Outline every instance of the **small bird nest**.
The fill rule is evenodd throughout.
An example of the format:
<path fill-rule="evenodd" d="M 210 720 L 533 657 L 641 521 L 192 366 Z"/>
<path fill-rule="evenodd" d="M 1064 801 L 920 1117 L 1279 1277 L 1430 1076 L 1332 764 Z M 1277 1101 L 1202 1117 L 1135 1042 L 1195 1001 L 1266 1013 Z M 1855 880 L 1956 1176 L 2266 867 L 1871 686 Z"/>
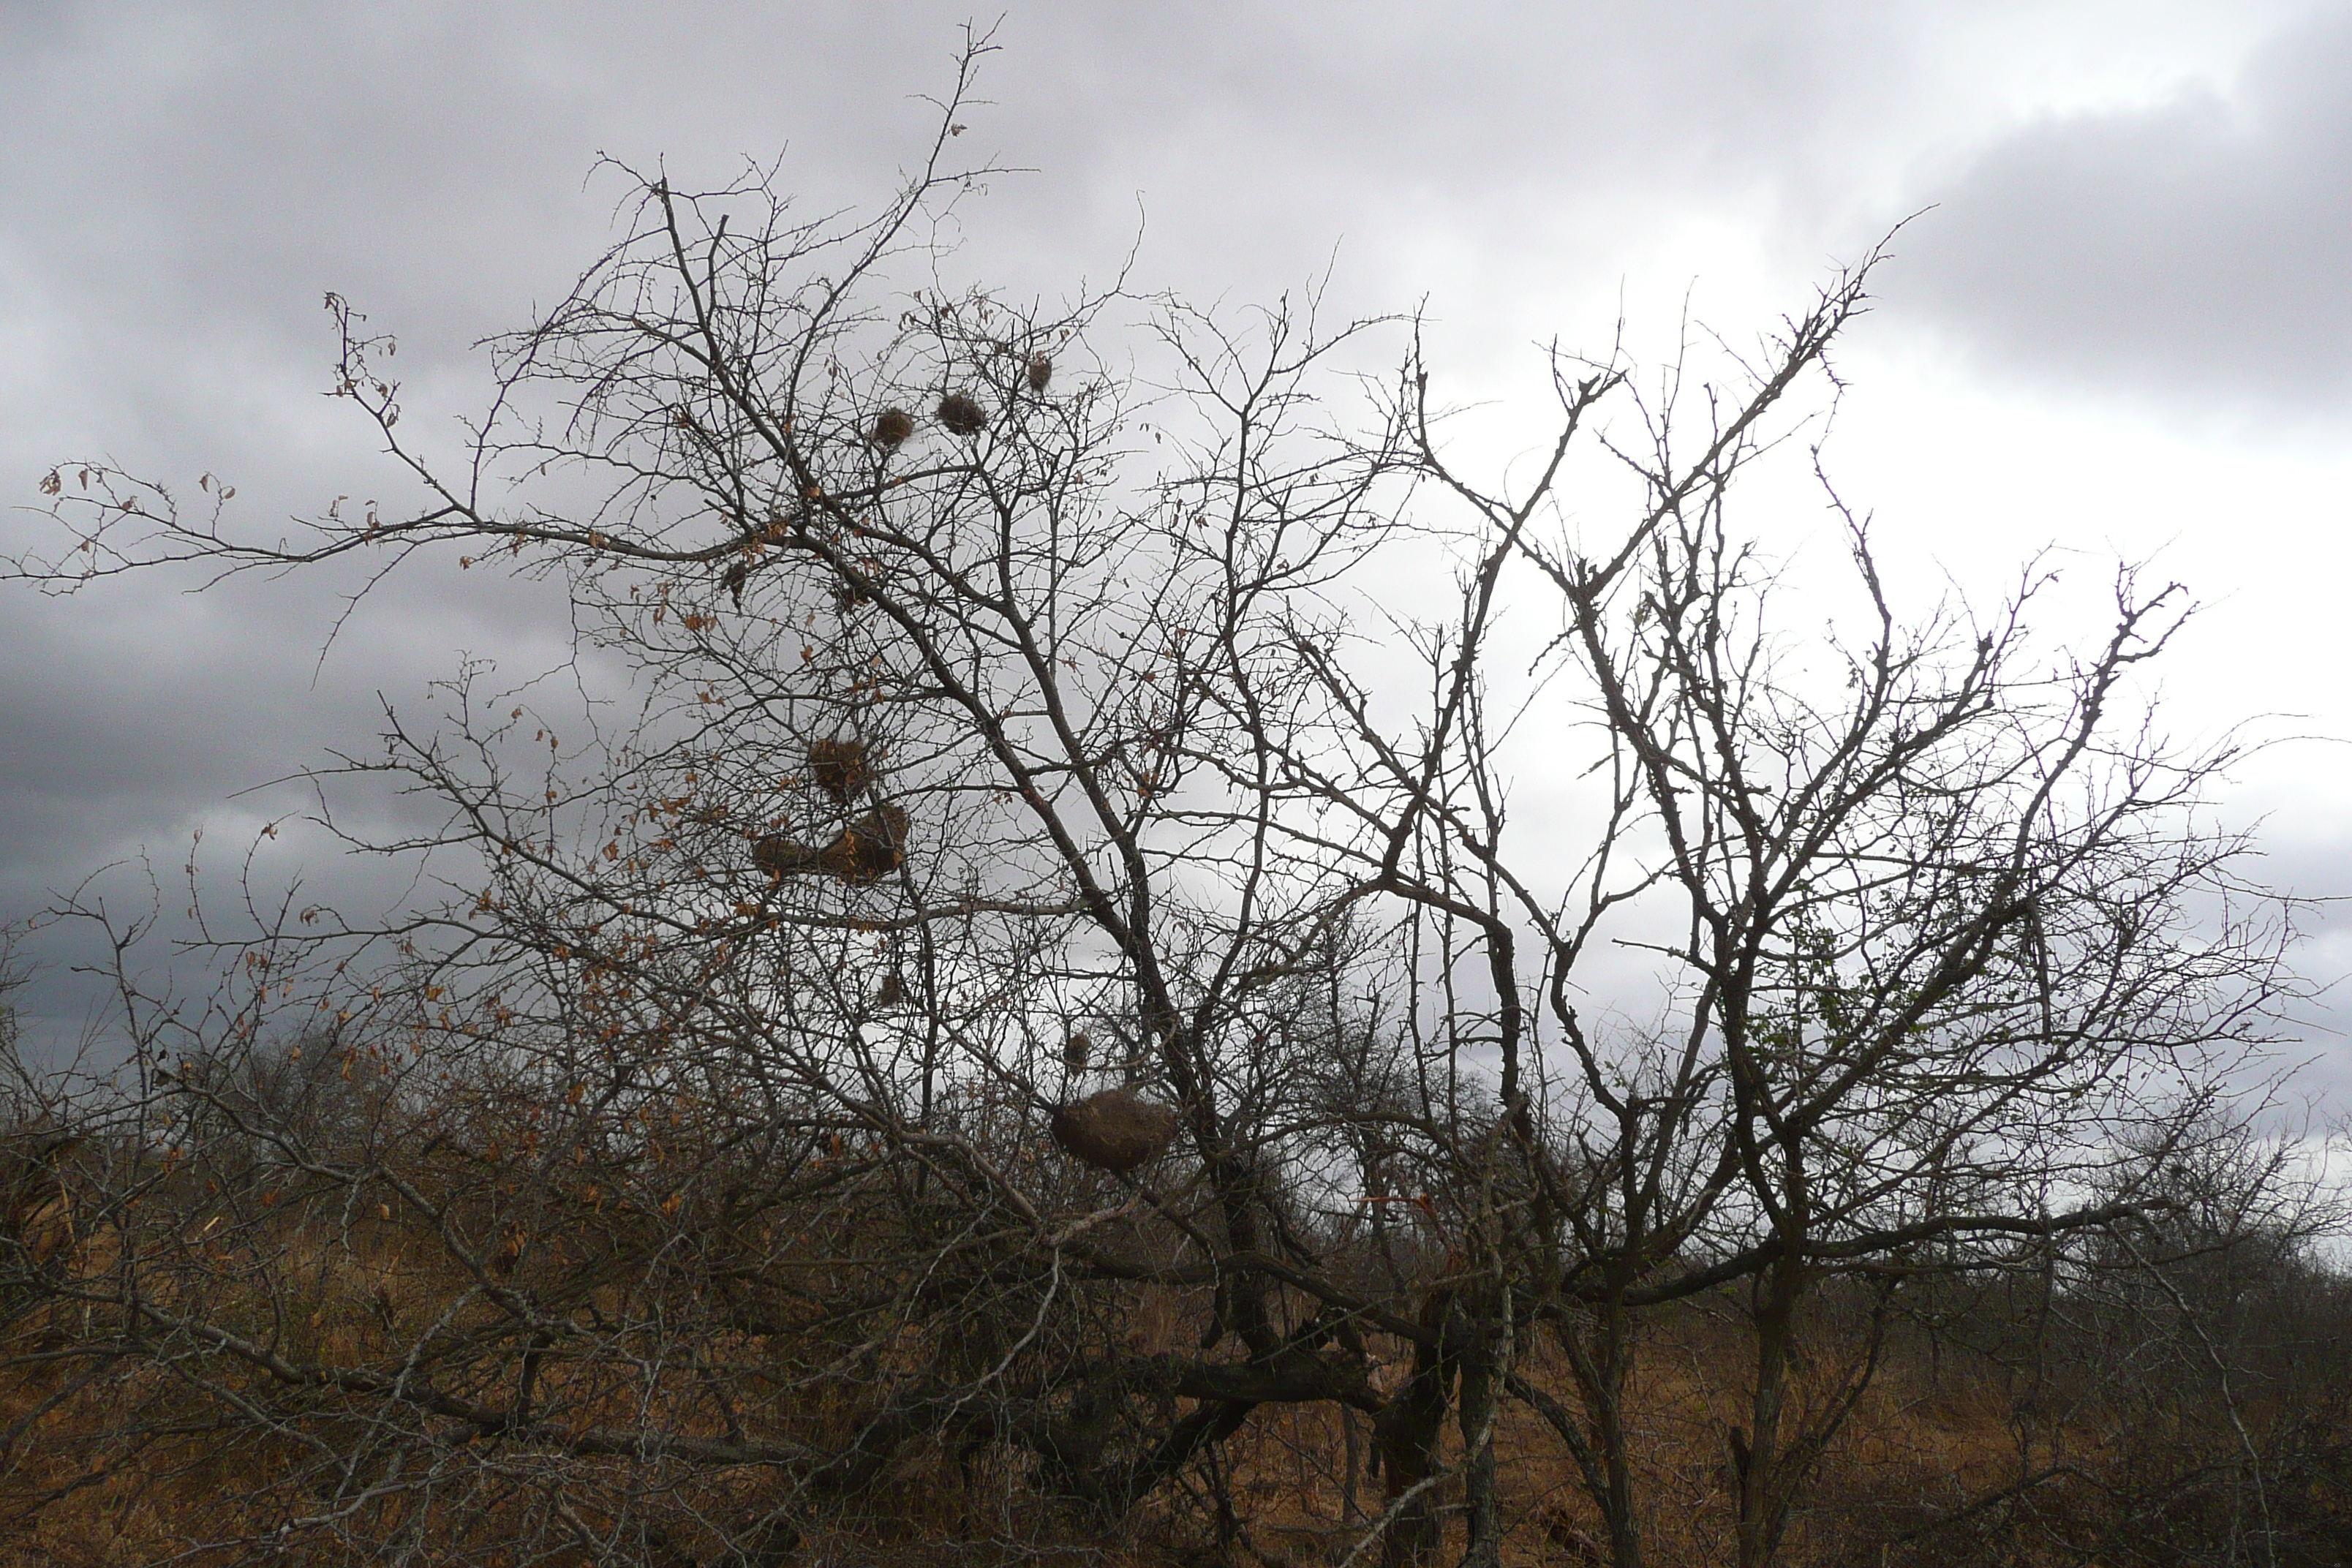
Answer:
<path fill-rule="evenodd" d="M 951 393 L 942 398 L 937 408 L 937 417 L 947 429 L 958 436 L 971 436 L 982 430 L 987 422 L 986 413 L 978 402 L 963 393 Z"/>
<path fill-rule="evenodd" d="M 808 763 L 815 784 L 834 799 L 845 805 L 864 792 L 873 781 L 872 757 L 866 741 L 855 738 L 833 737 L 814 741 L 808 748 Z"/>
<path fill-rule="evenodd" d="M 1052 359 L 1046 353 L 1041 352 L 1031 354 L 1026 363 L 1026 377 L 1030 391 L 1042 395 L 1046 389 L 1052 377 L 1054 366 Z"/>
<path fill-rule="evenodd" d="M 1130 1090 L 1122 1089 L 1103 1091 L 1052 1110 L 1049 1128 L 1055 1142 L 1068 1155 L 1088 1165 L 1115 1173 L 1126 1173 L 1162 1153 L 1173 1141 L 1181 1126 L 1177 1111 L 1171 1107 L 1140 1098 Z"/>
<path fill-rule="evenodd" d="M 1092 1046 L 1090 1037 L 1084 1032 L 1076 1032 L 1068 1037 L 1062 1048 L 1062 1059 L 1066 1068 L 1073 1073 L 1084 1072 L 1088 1065 Z"/>
<path fill-rule="evenodd" d="M 870 443 L 886 450 L 894 450 L 907 440 L 914 432 L 916 426 L 914 416 L 902 408 L 893 406 L 885 409 L 875 417 L 868 433 Z"/>
<path fill-rule="evenodd" d="M 767 835 L 755 841 L 751 853 L 753 865 L 772 878 L 779 878 L 809 868 L 814 863 L 813 852 L 791 837 L 781 835 Z"/>
<path fill-rule="evenodd" d="M 884 805 L 852 821 L 818 856 L 818 864 L 826 873 L 850 883 L 869 883 L 902 866 L 908 817 L 902 806 Z"/>
<path fill-rule="evenodd" d="M 883 805 L 851 821 L 824 847 L 814 849 L 782 836 L 767 836 L 755 842 L 751 857 L 755 865 L 773 878 L 815 871 L 853 885 L 870 884 L 902 865 L 908 817 L 902 806 Z"/>

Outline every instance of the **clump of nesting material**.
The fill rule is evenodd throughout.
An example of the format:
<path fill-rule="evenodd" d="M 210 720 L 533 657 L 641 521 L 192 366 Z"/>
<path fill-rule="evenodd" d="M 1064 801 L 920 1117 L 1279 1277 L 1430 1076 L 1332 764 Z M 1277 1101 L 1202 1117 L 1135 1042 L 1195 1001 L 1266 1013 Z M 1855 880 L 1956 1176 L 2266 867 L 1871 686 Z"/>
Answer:
<path fill-rule="evenodd" d="M 1144 1099 L 1127 1089 L 1106 1090 L 1054 1109 L 1049 1127 L 1056 1143 L 1070 1156 L 1096 1168 L 1115 1173 L 1128 1173 L 1162 1153 L 1174 1140 L 1181 1122 L 1173 1108 Z"/>
<path fill-rule="evenodd" d="M 988 420 L 985 412 L 978 402 L 963 393 L 952 393 L 943 397 L 937 409 L 937 417 L 947 429 L 957 436 L 971 436 L 983 428 Z"/>
<path fill-rule="evenodd" d="M 751 856 L 754 866 L 774 879 L 810 868 L 814 863 L 814 852 L 788 836 L 772 834 L 760 837 L 753 845 Z"/>
<path fill-rule="evenodd" d="M 836 801 L 845 804 L 864 792 L 874 777 L 867 743 L 860 738 L 832 737 L 816 740 L 808 748 L 808 760 L 814 779 L 819 787 Z"/>
<path fill-rule="evenodd" d="M 908 817 L 902 806 L 883 805 L 851 821 L 823 848 L 812 848 L 782 836 L 767 836 L 755 842 L 751 857 L 755 865 L 773 878 L 814 871 L 853 885 L 869 884 L 903 865 Z"/>

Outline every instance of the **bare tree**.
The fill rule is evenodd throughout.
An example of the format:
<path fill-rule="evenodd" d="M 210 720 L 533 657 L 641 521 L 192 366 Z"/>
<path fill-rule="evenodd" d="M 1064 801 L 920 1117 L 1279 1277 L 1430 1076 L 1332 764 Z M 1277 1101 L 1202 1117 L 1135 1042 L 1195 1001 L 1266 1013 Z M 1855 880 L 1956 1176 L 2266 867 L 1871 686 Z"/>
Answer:
<path fill-rule="evenodd" d="M 1626 1394 L 1643 1310 L 1738 1282 L 1754 1350 L 1748 1419 L 1729 1428 L 1738 1562 L 1769 1562 L 1809 1467 L 1853 1409 L 1877 1361 L 1878 1328 L 1848 1369 L 1801 1394 L 1794 1375 L 1809 1296 L 1835 1275 L 1868 1279 L 1884 1306 L 1913 1277 L 2004 1265 L 2056 1234 L 2139 1221 L 2169 1200 L 2100 1180 L 2122 1140 L 2162 1146 L 2195 1111 L 2193 1093 L 2257 1045 L 2282 992 L 2280 907 L 2237 885 L 2242 841 L 2197 826 L 2202 787 L 2231 753 L 2169 753 L 2124 707 L 2135 668 L 2158 655 L 2181 619 L 2180 591 L 2119 575 L 2105 643 L 2050 670 L 2027 637 L 2033 580 L 1990 620 L 1950 609 L 1906 625 L 1883 585 L 1863 522 L 1843 512 L 1865 637 L 1792 652 L 1768 613 L 1774 570 L 1726 521 L 1730 484 L 1770 443 L 1766 416 L 1862 305 L 1865 264 L 1787 327 L 1738 400 L 1709 388 L 1696 440 L 1677 421 L 1678 376 L 1640 408 L 1641 444 L 1596 443 L 1638 478 L 1643 503 L 1616 532 L 1557 523 L 1559 479 L 1603 399 L 1633 392 L 1622 366 L 1560 367 L 1559 429 L 1549 466 L 1520 493 L 1489 493 L 1455 473 L 1436 434 L 1424 367 L 1409 363 L 1396 415 L 1418 466 L 1458 513 L 1466 562 L 1456 619 L 1427 635 L 1429 704 L 1402 727 L 1378 721 L 1381 698 L 1319 647 L 1306 656 L 1352 728 L 1338 763 L 1275 734 L 1260 737 L 1364 830 L 1349 850 L 1367 888 L 1398 900 L 1430 961 L 1409 979 L 1433 1031 L 1490 1053 L 1502 1130 L 1487 1156 L 1519 1167 L 1502 1272 L 1572 1373 L 1572 1400 L 1515 1384 L 1558 1433 L 1599 1505 L 1618 1563 L 1642 1560 Z M 1519 847 L 1509 829 L 1508 786 L 1564 750 L 1605 781 L 1578 864 L 1563 877 L 1557 837 Z M 1612 941 L 1654 952 L 1673 999 L 1655 1029 L 1588 1031 L 1576 1006 L 1580 968 Z M 1548 592 L 1557 628 L 1532 664 L 1495 675 L 1496 618 Z M 1483 1005 L 1465 1013 L 1461 984 L 1483 979 Z"/>
<path fill-rule="evenodd" d="M 872 221 L 803 220 L 762 178 L 700 195 L 639 174 L 626 232 L 541 322 L 493 344 L 497 388 L 454 468 L 411 443 L 388 340 L 338 298 L 336 382 L 422 499 L 268 540 L 100 463 L 49 476 L 64 550 L 13 570 L 53 590 L 176 563 L 228 574 L 427 551 L 562 582 L 614 704 L 587 742 L 483 668 L 457 674 L 431 726 L 388 710 L 383 749 L 319 769 L 319 821 L 446 891 L 378 923 L 296 906 L 194 943 L 220 980 L 195 1003 L 118 976 L 129 1087 L 81 1101 L 94 1147 L 79 1200 L 105 1236 L 45 1272 L 26 1331 L 89 1453 L 201 1471 L 236 1454 L 242 1487 L 173 1539 L 190 1556 L 780 1563 L 824 1538 L 1016 1542 L 1192 1512 L 1229 1547 L 1322 1521 L 1341 1561 L 1422 1561 L 1460 1519 L 1464 1563 L 1493 1564 L 1526 1507 L 1515 1469 L 1564 1454 L 1614 1563 L 1646 1561 L 1637 1373 L 1647 1325 L 1685 1301 L 1738 1301 L 1750 1358 L 1724 1512 L 1741 1564 L 1773 1561 L 1812 1470 L 1870 1383 L 1888 1313 L 1916 1280 L 2012 1264 L 2066 1234 L 2132 1235 L 2179 1199 L 2154 1179 L 2096 1182 L 2121 1141 L 2163 1149 L 2204 1086 L 2258 1042 L 2283 984 L 2276 906 L 2236 883 L 2242 841 L 2200 825 L 2200 789 L 2230 752 L 2175 753 L 2136 717 L 2131 679 L 2179 624 L 2180 594 L 2121 575 L 2107 635 L 2054 668 L 2028 632 L 2032 581 L 1996 615 L 1903 615 L 1851 522 L 1859 640 L 1794 643 L 1771 615 L 1775 567 L 1728 518 L 1733 482 L 1819 406 L 1831 346 L 1864 304 L 1864 264 L 1716 384 L 1557 358 L 1557 435 L 1533 482 L 1505 493 L 1460 472 L 1418 346 L 1359 413 L 1336 393 L 1380 322 L 1324 329 L 1309 300 L 1236 321 L 1112 289 L 1051 310 L 940 282 L 939 221 L 979 174 L 949 164 L 962 82 L 919 173 Z M 1587 977 L 1618 951 L 1644 952 L 1666 1002 L 1654 1019 L 1582 1017 Z M 350 825 L 343 791 L 388 782 L 438 808 L 435 830 L 387 844 Z M 1558 774 L 1584 780 L 1575 827 L 1516 826 L 1514 789 Z M 1818 1304 L 1851 1279 L 1873 1305 L 1860 1354 L 1819 1345 Z M 42 1506 L 103 1474 L 64 1447 L 26 1494 Z M 1614 525 L 1571 517 L 1571 492 L 1624 500 Z M 1382 1505 L 1357 1507 L 1358 1458 L 1381 1468 Z M 1279 1432 L 1297 1468 L 1268 1496 Z M 1459 591 L 1401 604 L 1401 577 Z"/>

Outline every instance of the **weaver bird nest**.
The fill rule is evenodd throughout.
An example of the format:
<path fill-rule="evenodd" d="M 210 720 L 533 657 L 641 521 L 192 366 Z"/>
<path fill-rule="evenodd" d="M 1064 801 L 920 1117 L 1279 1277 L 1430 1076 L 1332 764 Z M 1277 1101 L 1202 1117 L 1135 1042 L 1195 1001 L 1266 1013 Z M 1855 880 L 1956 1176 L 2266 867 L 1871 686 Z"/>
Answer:
<path fill-rule="evenodd" d="M 957 436 L 971 436 L 983 428 L 987 421 L 986 414 L 980 404 L 963 393 L 952 393 L 942 398 L 937 409 L 937 417 L 947 429 Z"/>
<path fill-rule="evenodd" d="M 1100 1092 L 1052 1110 L 1049 1128 L 1055 1142 L 1066 1153 L 1090 1166 L 1115 1173 L 1128 1173 L 1165 1152 L 1181 1127 L 1177 1110 L 1122 1089 Z"/>
<path fill-rule="evenodd" d="M 853 885 L 869 884 L 902 866 L 908 818 L 903 807 L 886 805 L 852 820 L 825 846 L 815 849 L 782 836 L 766 836 L 756 841 L 751 854 L 754 864 L 773 878 L 817 872 Z"/>
<path fill-rule="evenodd" d="M 845 805 L 865 791 L 875 776 L 872 765 L 875 757 L 863 739 L 835 737 L 817 740 L 808 747 L 808 763 L 815 784 L 835 801 Z"/>

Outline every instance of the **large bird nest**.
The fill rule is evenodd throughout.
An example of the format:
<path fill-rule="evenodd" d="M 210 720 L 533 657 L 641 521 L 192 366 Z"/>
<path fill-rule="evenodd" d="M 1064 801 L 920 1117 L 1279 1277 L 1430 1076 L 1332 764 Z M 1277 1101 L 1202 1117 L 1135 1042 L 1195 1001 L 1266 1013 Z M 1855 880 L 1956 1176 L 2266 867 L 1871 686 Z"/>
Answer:
<path fill-rule="evenodd" d="M 1127 1089 L 1106 1090 L 1054 1109 L 1049 1126 L 1056 1143 L 1071 1156 L 1089 1165 L 1116 1173 L 1128 1173 L 1162 1153 L 1173 1142 L 1181 1124 L 1175 1109 L 1142 1098 Z"/>
<path fill-rule="evenodd" d="M 767 836 L 756 841 L 752 852 L 753 864 L 774 878 L 814 872 L 828 875 L 851 885 L 868 885 L 903 865 L 909 817 L 904 808 L 889 804 L 848 822 L 824 847 L 813 848 L 782 836 Z"/>

